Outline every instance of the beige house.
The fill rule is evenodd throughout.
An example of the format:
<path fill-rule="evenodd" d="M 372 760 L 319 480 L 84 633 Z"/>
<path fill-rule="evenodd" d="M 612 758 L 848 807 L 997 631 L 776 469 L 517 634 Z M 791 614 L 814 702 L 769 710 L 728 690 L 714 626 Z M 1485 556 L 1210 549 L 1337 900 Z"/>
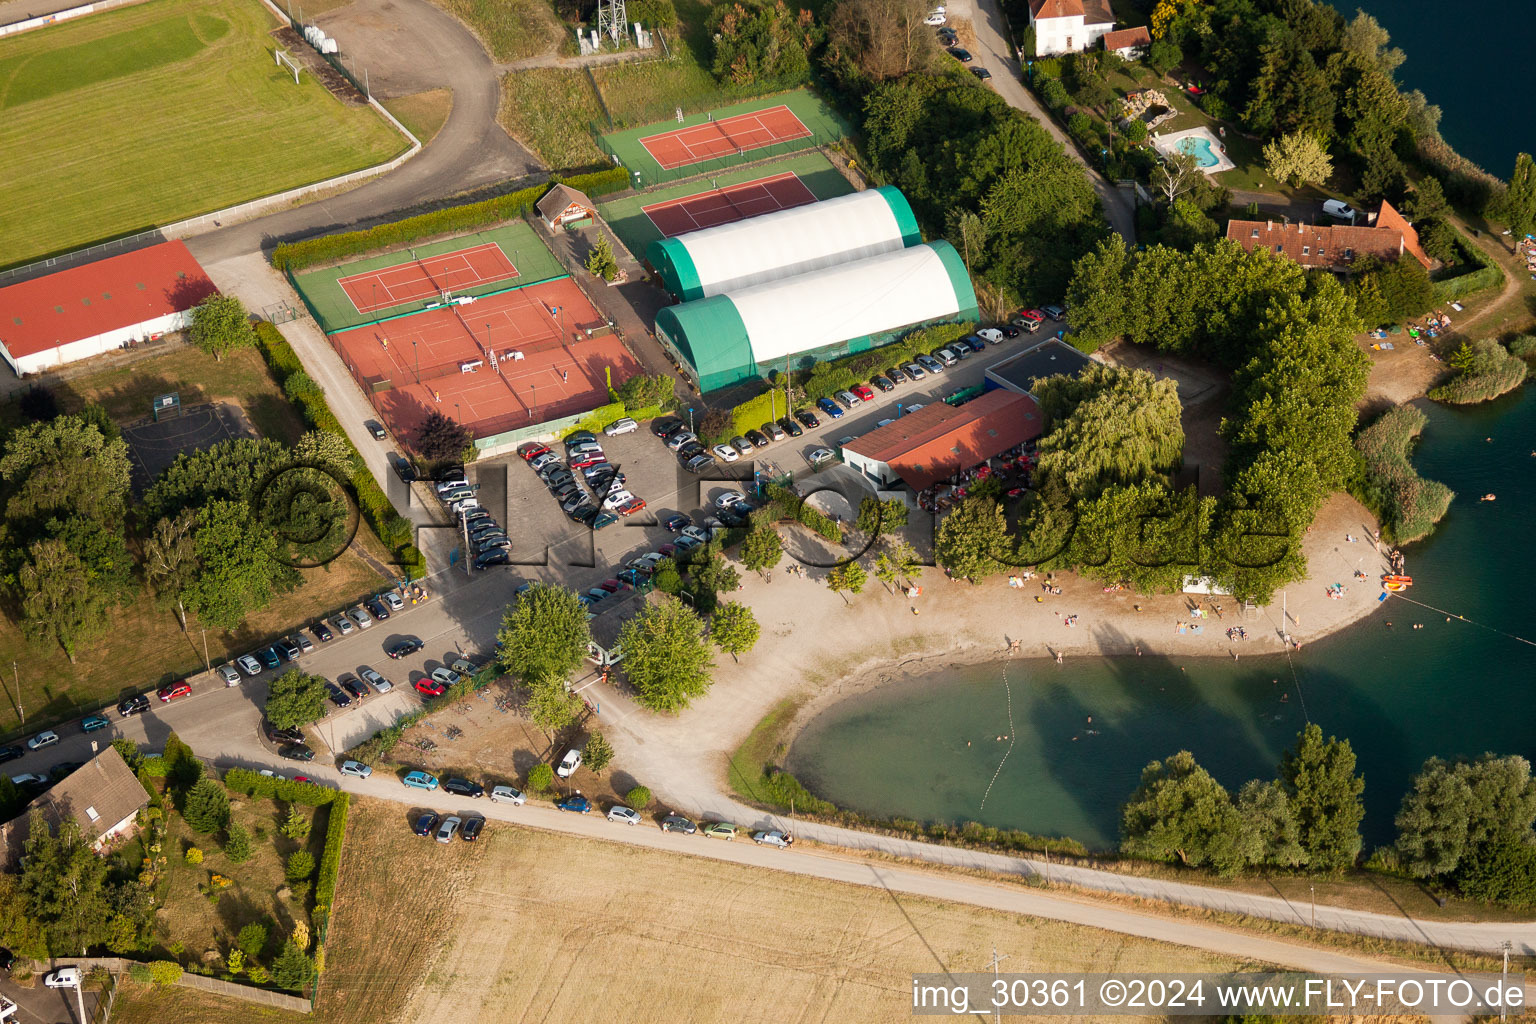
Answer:
<path fill-rule="evenodd" d="M 30 815 L 38 811 L 55 831 L 67 819 L 73 818 L 99 853 L 115 839 L 131 831 L 141 810 L 148 806 L 149 798 L 144 788 L 116 750 L 109 747 L 33 800 L 18 817 L 0 826 L 0 847 L 9 868 L 18 862 L 30 832 Z"/>
<path fill-rule="evenodd" d="M 1061 53 L 1089 50 L 1099 39 L 1114 29 L 1114 18 L 1107 0 L 1030 0 L 1030 22 L 1036 32 L 1035 51 L 1038 56 L 1045 57 Z"/>
<path fill-rule="evenodd" d="M 535 208 L 540 218 L 550 230 L 554 231 L 570 223 L 596 218 L 597 212 L 589 197 L 580 191 L 557 183 L 538 201 Z"/>

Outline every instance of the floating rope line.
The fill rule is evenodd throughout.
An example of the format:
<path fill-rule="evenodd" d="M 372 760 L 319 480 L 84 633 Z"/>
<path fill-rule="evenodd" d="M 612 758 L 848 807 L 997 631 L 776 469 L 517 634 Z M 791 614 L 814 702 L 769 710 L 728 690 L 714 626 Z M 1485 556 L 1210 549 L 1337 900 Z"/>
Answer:
<path fill-rule="evenodd" d="M 1009 725 L 1009 744 L 983 796 L 978 810 L 982 809 L 1013 748 L 1016 741 L 1016 731 L 1012 717 L 1011 690 L 1007 677 L 1007 664 L 1005 663 L 1002 674 L 1007 700 L 1007 713 Z"/>
<path fill-rule="evenodd" d="M 1304 694 L 1293 662 L 1291 651 L 1291 647 L 1287 644 L 1285 650 L 1287 655 L 1288 663 L 1303 711 L 1305 723 L 1310 724 L 1310 717 L 1305 704 Z"/>
<path fill-rule="evenodd" d="M 1388 592 L 1392 598 L 1405 601 L 1467 623 L 1490 631 L 1531 646 L 1536 646 L 1536 640 L 1532 640 L 1489 625 L 1478 622 L 1456 613 L 1450 612 L 1406 597 L 1399 593 Z"/>

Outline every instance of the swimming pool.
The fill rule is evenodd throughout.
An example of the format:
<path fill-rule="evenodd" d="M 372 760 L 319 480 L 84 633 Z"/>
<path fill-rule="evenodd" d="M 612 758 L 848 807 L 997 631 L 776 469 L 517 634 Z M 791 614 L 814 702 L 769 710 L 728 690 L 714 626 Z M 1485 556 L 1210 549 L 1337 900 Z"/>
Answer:
<path fill-rule="evenodd" d="M 1220 159 L 1213 151 L 1211 141 L 1207 138 L 1199 136 L 1189 136 L 1179 141 L 1177 145 L 1179 152 L 1193 155 L 1199 168 L 1203 169 L 1213 167 L 1220 163 Z"/>

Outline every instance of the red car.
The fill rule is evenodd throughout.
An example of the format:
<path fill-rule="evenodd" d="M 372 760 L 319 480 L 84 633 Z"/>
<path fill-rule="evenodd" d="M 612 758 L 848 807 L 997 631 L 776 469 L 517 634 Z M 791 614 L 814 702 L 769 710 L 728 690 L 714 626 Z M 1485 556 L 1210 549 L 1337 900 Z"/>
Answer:
<path fill-rule="evenodd" d="M 615 510 L 619 515 L 627 517 L 645 508 L 647 503 L 641 498 L 632 498 L 618 506 Z"/>
<path fill-rule="evenodd" d="M 531 460 L 550 451 L 549 447 L 537 442 L 526 442 L 518 447 L 517 452 L 520 457 L 526 462 Z"/>
<path fill-rule="evenodd" d="M 569 465 L 573 469 L 581 469 L 608 463 L 606 457 L 600 453 L 592 453 L 572 458 Z"/>
<path fill-rule="evenodd" d="M 169 702 L 175 699 L 189 695 L 193 692 L 190 684 L 184 681 L 162 686 L 157 692 L 158 698 L 163 702 Z"/>
<path fill-rule="evenodd" d="M 413 684 L 415 689 L 424 696 L 437 697 L 444 695 L 447 686 L 428 677 L 416 679 Z"/>
<path fill-rule="evenodd" d="M 856 384 L 851 389 L 860 399 L 867 402 L 873 401 L 875 396 L 873 391 L 869 386 L 862 384 Z"/>
<path fill-rule="evenodd" d="M 1044 313 L 1037 309 L 1020 310 L 1012 319 L 1012 323 L 1032 333 L 1038 330 L 1045 319 Z"/>

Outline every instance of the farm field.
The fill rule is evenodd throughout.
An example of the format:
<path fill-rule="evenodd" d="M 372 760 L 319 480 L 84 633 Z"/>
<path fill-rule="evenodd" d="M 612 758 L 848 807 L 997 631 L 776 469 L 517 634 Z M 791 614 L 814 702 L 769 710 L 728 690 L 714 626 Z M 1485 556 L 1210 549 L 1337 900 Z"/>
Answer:
<path fill-rule="evenodd" d="M 273 60 L 275 19 L 259 4 L 230 0 L 154 0 L 0 40 L 0 151 L 6 154 L 6 201 L 0 209 L 0 260 L 14 265 L 197 215 L 383 162 L 406 149 L 405 140 L 366 106 L 343 104 L 308 74 L 298 84 Z"/>

